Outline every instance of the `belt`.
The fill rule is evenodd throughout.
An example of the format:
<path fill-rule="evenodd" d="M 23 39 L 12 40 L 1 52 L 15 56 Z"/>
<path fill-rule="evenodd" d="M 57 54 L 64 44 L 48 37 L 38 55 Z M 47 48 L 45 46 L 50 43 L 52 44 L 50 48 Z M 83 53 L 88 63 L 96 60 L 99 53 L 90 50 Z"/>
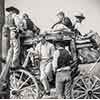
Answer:
<path fill-rule="evenodd" d="M 56 71 L 58 72 L 63 71 L 71 71 L 71 70 L 70 66 L 65 66 L 67 67 L 62 67 L 57 69 Z"/>

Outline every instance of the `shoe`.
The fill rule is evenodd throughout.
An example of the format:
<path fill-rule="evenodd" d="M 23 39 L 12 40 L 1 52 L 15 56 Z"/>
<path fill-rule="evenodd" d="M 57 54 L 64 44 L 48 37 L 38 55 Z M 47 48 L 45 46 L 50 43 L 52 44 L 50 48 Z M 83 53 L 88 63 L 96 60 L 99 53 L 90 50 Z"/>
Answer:
<path fill-rule="evenodd" d="M 48 92 L 46 92 L 45 95 L 50 96 L 50 91 Z"/>
<path fill-rule="evenodd" d="M 45 91 L 43 96 L 42 99 L 46 99 L 50 98 L 50 92 L 47 92 Z"/>

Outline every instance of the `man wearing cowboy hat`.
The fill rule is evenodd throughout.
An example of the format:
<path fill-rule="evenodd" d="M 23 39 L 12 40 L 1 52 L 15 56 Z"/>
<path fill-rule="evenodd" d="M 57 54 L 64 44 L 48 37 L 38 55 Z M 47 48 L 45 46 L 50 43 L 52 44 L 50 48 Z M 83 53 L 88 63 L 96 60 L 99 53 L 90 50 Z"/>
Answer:
<path fill-rule="evenodd" d="M 72 60 L 70 55 L 68 51 L 64 48 L 64 41 L 63 40 L 59 40 L 57 41 L 56 42 L 56 51 L 54 52 L 52 66 L 53 64 L 53 71 L 56 72 L 56 91 L 58 99 L 64 99 L 65 98 L 64 95 L 65 81 L 66 83 L 66 99 L 70 99 L 71 95 L 71 71 L 70 64 L 70 60 Z"/>
<path fill-rule="evenodd" d="M 4 59 L 6 59 L 7 53 L 10 46 L 10 27 L 16 26 L 15 25 L 15 21 L 13 17 L 12 18 L 13 12 L 15 13 L 16 11 L 17 15 L 19 14 L 19 10 L 16 8 L 12 7 L 8 7 L 7 9 L 6 7 L 6 10 L 8 13 L 5 19 L 5 23 L 2 30 L 3 34 L 3 38 L 2 36 L 4 42 L 1 44 L 5 46 L 2 48 L 3 54 L 4 55 L 2 55 Z M 12 12 L 12 10 L 13 10 L 13 11 Z"/>
<path fill-rule="evenodd" d="M 40 73 L 40 79 L 43 84 L 46 94 L 46 95 L 50 95 L 49 81 L 52 81 L 52 68 L 51 64 L 53 55 L 55 49 L 53 44 L 49 43 L 46 39 L 46 32 L 42 32 L 44 33 L 40 34 L 41 39 L 39 45 L 38 43 L 35 49 L 37 53 L 38 55 L 39 53 L 40 59 L 40 71 L 41 75 Z"/>
<path fill-rule="evenodd" d="M 75 22 L 73 24 L 74 31 L 76 34 L 76 36 L 81 35 L 82 35 L 82 32 L 81 34 L 79 28 L 85 18 L 86 17 L 82 14 L 84 13 L 79 12 L 75 12 L 74 14 Z"/>
<path fill-rule="evenodd" d="M 19 66 L 19 59 L 20 49 L 20 45 L 19 32 L 18 32 L 20 25 L 19 27 L 20 23 L 19 16 L 18 17 L 19 11 L 17 8 L 13 7 L 8 7 L 10 8 L 6 8 L 6 11 L 10 14 L 7 16 L 9 16 L 6 23 L 5 23 L 9 29 L 10 31 L 10 47 L 8 51 L 8 53 L 6 59 L 6 63 L 8 64 L 10 60 L 11 64 L 10 62 L 9 66 L 7 65 L 4 67 L 2 72 L 0 76 L 1 81 L 2 80 L 6 80 L 7 73 L 9 69 L 9 67 L 14 67 L 14 68 Z"/>
<path fill-rule="evenodd" d="M 22 22 L 19 16 L 20 11 L 16 8 L 12 6 L 7 8 L 6 7 L 6 11 L 9 13 L 7 14 L 11 16 L 10 17 L 7 21 L 8 26 L 10 26 L 8 27 L 12 26 L 10 27 L 15 26 L 18 30 L 21 29 Z"/>
<path fill-rule="evenodd" d="M 13 45 L 13 51 L 14 53 L 13 54 L 14 58 L 12 58 L 16 60 L 14 61 L 18 61 L 20 52 L 20 45 L 19 32 L 21 25 L 21 21 L 19 17 L 19 13 L 20 13 L 18 9 L 12 6 L 7 8 L 6 7 L 6 11 L 11 15 L 11 18 L 12 22 L 10 22 L 9 21 L 8 26 L 10 30 L 10 46 L 12 49 L 12 43 Z M 16 67 L 20 64 L 15 64 L 13 63 L 12 66 L 12 67 Z M 8 51 L 8 55 L 9 57 L 9 53 Z M 13 62 L 13 59 L 12 61 Z"/>

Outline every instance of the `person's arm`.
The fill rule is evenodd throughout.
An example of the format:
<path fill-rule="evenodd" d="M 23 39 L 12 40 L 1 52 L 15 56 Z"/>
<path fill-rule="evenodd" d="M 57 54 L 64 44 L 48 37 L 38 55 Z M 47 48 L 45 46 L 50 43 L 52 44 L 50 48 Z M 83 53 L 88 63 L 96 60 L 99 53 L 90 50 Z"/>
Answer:
<path fill-rule="evenodd" d="M 23 20 L 23 24 L 22 22 L 23 25 L 22 26 L 25 31 L 27 29 L 27 25 L 26 20 Z"/>
<path fill-rule="evenodd" d="M 39 54 L 40 57 L 40 54 L 41 44 L 37 44 L 36 48 L 35 49 L 36 54 Z"/>
<path fill-rule="evenodd" d="M 53 71 L 55 72 L 58 66 L 57 64 L 59 55 L 59 51 L 57 50 L 56 50 L 53 55 L 53 62 L 52 60 Z"/>
<path fill-rule="evenodd" d="M 39 35 L 40 31 L 39 27 L 37 27 L 33 22 L 33 30 L 35 33 L 35 35 Z"/>
<path fill-rule="evenodd" d="M 61 31 L 59 32 L 65 31 L 70 32 L 71 30 L 64 25 L 63 24 L 59 24 L 52 30 L 55 32 L 59 31 L 57 32 Z"/>
<path fill-rule="evenodd" d="M 16 15 L 14 18 L 14 22 L 17 27 L 17 31 L 20 33 L 19 31 L 23 31 L 23 25 L 22 27 L 23 23 L 23 22 L 20 17 Z"/>
<path fill-rule="evenodd" d="M 50 49 L 50 57 L 53 58 L 53 56 L 55 49 L 54 45 L 52 45 Z"/>

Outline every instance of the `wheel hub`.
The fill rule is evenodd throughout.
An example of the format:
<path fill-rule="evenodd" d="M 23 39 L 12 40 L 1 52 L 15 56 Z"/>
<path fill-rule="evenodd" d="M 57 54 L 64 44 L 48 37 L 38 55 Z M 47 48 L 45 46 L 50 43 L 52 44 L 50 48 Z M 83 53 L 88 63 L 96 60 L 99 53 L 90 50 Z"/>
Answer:
<path fill-rule="evenodd" d="M 12 95 L 14 95 L 18 96 L 20 94 L 18 90 L 12 90 L 11 94 L 12 92 Z"/>
<path fill-rule="evenodd" d="M 93 94 L 92 90 L 89 90 L 88 93 L 89 97 L 90 96 Z"/>

